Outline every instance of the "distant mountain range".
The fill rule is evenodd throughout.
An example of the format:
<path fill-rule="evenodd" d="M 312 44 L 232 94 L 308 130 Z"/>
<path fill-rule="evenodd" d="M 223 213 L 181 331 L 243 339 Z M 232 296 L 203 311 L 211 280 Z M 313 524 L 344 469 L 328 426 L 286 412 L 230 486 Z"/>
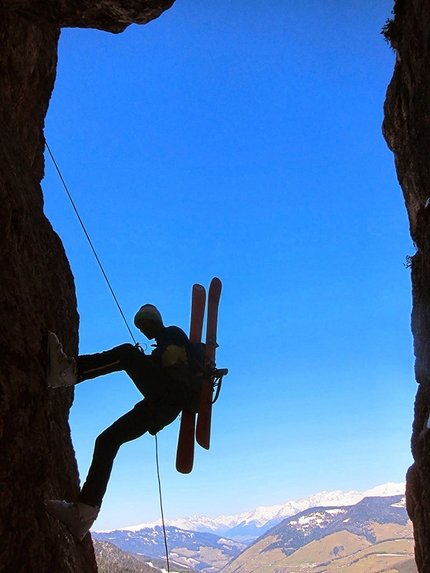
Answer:
<path fill-rule="evenodd" d="M 385 497 L 366 497 L 355 505 L 335 507 L 331 506 L 311 508 L 283 521 L 268 531 L 224 568 L 221 573 L 302 573 L 334 573 L 342 570 L 354 573 L 388 573 L 417 572 L 413 558 L 414 552 L 414 543 L 411 524 L 406 512 L 404 495 Z"/>
<path fill-rule="evenodd" d="M 123 551 L 111 543 L 93 540 L 94 550 L 98 568 L 98 573 L 162 573 L 160 568 L 156 568 L 151 564 L 146 563 L 137 557 Z"/>
<path fill-rule="evenodd" d="M 212 518 L 204 516 L 193 516 L 164 521 L 166 525 L 173 527 L 190 531 L 212 533 L 242 543 L 250 543 L 284 519 L 310 508 L 320 506 L 341 506 L 354 505 L 366 497 L 401 495 L 405 490 L 405 483 L 394 483 L 390 482 L 362 492 L 356 491 L 343 492 L 339 490 L 330 492 L 324 491 L 296 501 L 289 501 L 283 504 L 268 506 L 260 506 L 253 510 L 235 515 L 222 515 L 216 518 Z M 138 532 L 144 529 L 151 529 L 161 525 L 161 520 L 123 528 L 123 531 Z M 98 533 L 107 533 L 106 530 Z"/>
<path fill-rule="evenodd" d="M 165 573 L 166 561 L 147 558 L 128 552 L 122 550 L 112 543 L 93 539 L 94 551 L 98 568 L 98 573 Z M 183 567 L 172 560 L 170 563 L 172 571 L 176 573 L 190 573 L 189 569 Z"/>
<path fill-rule="evenodd" d="M 220 570 L 245 549 L 246 545 L 206 532 L 189 531 L 166 525 L 166 534 L 169 556 L 175 571 L 195 570 L 208 573 Z M 144 527 L 136 531 L 122 530 L 107 532 L 92 532 L 93 540 L 109 542 L 113 544 L 124 551 L 148 558 L 159 559 L 165 559 L 165 548 L 162 527 L 158 525 L 154 527 Z"/>
<path fill-rule="evenodd" d="M 369 568 L 354 567 L 351 571 L 373 573 L 373 559 L 377 571 L 383 572 L 386 564 L 394 566 L 386 571 L 407 573 L 414 572 L 412 528 L 405 509 L 404 484 L 394 484 L 390 483 L 364 492 L 323 492 L 302 500 L 277 506 L 261 507 L 251 512 L 234 516 L 222 516 L 216 519 L 198 517 L 172 521 L 166 526 L 166 530 L 172 571 L 197 571 L 204 573 L 286 573 L 299 570 L 304 573 L 303 563 L 314 563 L 309 571 L 320 573 L 319 564 L 324 563 L 328 566 L 320 572 L 332 573 L 330 567 L 340 565 L 344 568 L 356 558 L 362 565 L 371 562 Z M 100 542 L 109 542 L 140 559 L 144 556 L 155 568 L 164 568 L 156 559 L 165 560 L 164 538 L 159 524 L 147 524 L 118 530 L 92 533 L 93 539 Z M 208 529 L 209 523 L 212 528 L 226 529 L 226 536 L 196 529 Z M 230 538 L 234 535 L 240 538 L 251 537 L 254 531 L 254 541 L 249 545 Z M 194 529 L 183 529 L 171 524 L 178 522 Z M 287 518 L 281 516 L 286 512 L 291 512 Z M 257 531 L 261 535 L 256 539 Z M 306 509 L 293 510 L 298 507 Z"/>

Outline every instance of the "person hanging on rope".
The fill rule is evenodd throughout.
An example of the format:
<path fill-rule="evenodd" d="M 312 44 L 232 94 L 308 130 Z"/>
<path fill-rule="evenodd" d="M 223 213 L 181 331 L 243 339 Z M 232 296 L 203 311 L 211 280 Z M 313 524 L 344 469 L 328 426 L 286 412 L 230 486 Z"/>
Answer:
<path fill-rule="evenodd" d="M 96 519 L 105 493 L 115 457 L 121 445 L 138 438 L 147 432 L 153 435 L 176 419 L 179 414 L 192 398 L 192 373 L 189 367 L 191 363 L 190 344 L 187 335 L 177 326 L 165 327 L 160 313 L 154 305 L 146 304 L 140 308 L 134 318 L 135 325 L 149 340 L 155 339 L 156 346 L 151 355 L 145 355 L 140 348 L 131 344 L 124 344 L 107 351 L 90 355 L 81 355 L 75 358 L 69 357 L 63 352 L 62 346 L 54 332 L 48 333 L 48 386 L 55 388 L 69 386 L 113 372 L 124 370 L 144 397 L 133 409 L 121 417 L 97 437 L 88 474 L 77 500 L 71 503 L 53 499 L 46 503 L 46 508 L 51 515 L 63 522 L 72 534 L 82 540 Z"/>

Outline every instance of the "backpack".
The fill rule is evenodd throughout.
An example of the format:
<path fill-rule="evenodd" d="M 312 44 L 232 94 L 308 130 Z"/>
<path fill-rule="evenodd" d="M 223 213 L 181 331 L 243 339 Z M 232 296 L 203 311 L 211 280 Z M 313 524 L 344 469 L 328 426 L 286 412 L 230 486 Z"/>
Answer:
<path fill-rule="evenodd" d="M 197 376 L 203 372 L 205 364 L 205 351 L 206 345 L 202 342 L 196 342 L 192 343 L 190 342 L 189 368 L 193 374 Z"/>
<path fill-rule="evenodd" d="M 205 343 L 201 342 L 190 343 L 189 346 L 189 362 L 188 367 L 192 374 L 191 387 L 192 395 L 190 400 L 184 409 L 191 412 L 197 413 L 199 408 L 201 388 L 202 388 L 203 373 L 205 364 Z"/>
<path fill-rule="evenodd" d="M 221 387 L 223 377 L 228 373 L 228 369 L 216 369 L 214 364 L 207 364 L 206 359 L 206 346 L 204 342 L 189 343 L 189 369 L 192 373 L 191 388 L 192 396 L 188 403 L 183 409 L 189 412 L 197 413 L 199 409 L 200 397 L 204 373 L 212 381 L 215 392 L 212 402 L 213 404 L 218 399 Z"/>

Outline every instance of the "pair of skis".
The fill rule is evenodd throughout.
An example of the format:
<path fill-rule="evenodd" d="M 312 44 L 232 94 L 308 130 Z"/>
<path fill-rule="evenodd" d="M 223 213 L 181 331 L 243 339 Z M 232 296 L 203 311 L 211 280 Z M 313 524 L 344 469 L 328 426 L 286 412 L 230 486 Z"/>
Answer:
<path fill-rule="evenodd" d="M 219 393 L 222 376 L 227 374 L 227 370 L 217 370 L 215 366 L 215 357 L 217 345 L 217 332 L 218 310 L 222 286 L 221 281 L 216 277 L 211 280 L 208 295 L 206 336 L 205 345 L 205 356 L 202 375 L 202 381 L 197 419 L 195 413 L 187 410 L 182 411 L 178 442 L 176 462 L 176 469 L 182 473 L 190 473 L 193 467 L 194 455 L 194 440 L 202 447 L 208 450 L 210 446 L 210 434 L 214 388 L 217 389 L 215 400 Z M 189 339 L 191 343 L 201 343 L 206 302 L 206 291 L 202 285 L 194 284 L 192 291 L 192 301 Z"/>

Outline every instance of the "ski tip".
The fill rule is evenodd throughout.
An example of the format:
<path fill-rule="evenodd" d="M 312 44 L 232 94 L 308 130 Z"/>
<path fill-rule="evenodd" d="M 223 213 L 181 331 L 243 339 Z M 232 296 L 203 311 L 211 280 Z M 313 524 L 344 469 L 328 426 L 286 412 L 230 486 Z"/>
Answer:
<path fill-rule="evenodd" d="M 214 277 L 211 281 L 209 288 L 209 292 L 212 293 L 221 293 L 222 288 L 222 284 L 221 280 L 217 277 Z"/>
<path fill-rule="evenodd" d="M 176 464 L 176 468 L 178 472 L 185 475 L 190 474 L 192 470 L 192 466 L 183 466 Z"/>
<path fill-rule="evenodd" d="M 210 449 L 210 442 L 209 437 L 204 437 L 206 436 L 201 437 L 199 435 L 196 439 L 197 442 L 203 449 L 208 450 Z"/>
<path fill-rule="evenodd" d="M 222 287 L 222 283 L 220 279 L 217 277 L 213 277 L 211 281 L 209 286 L 210 290 L 218 290 L 220 291 Z M 192 287 L 192 291 L 195 293 L 196 292 L 205 292 L 205 287 L 202 285 L 198 283 L 194 283 Z"/>

